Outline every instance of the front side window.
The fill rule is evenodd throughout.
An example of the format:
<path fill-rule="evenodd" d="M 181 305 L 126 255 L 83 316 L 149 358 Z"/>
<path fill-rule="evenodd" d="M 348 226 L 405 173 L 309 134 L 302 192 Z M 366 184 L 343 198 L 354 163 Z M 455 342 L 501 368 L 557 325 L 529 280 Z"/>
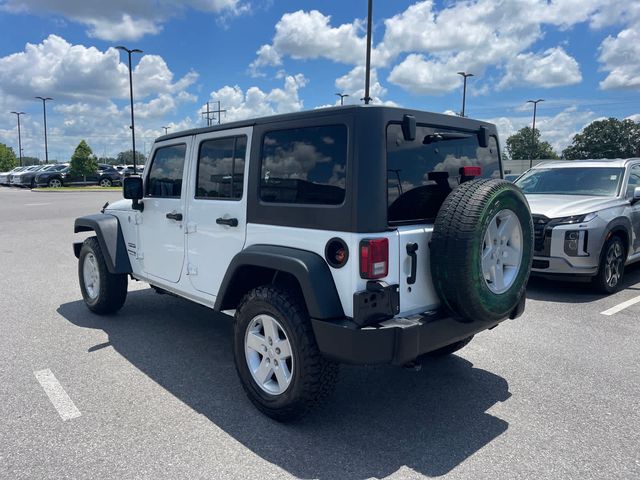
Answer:
<path fill-rule="evenodd" d="M 198 159 L 198 169 L 196 189 L 196 199 L 241 199 L 243 194 L 244 171 L 247 140 L 246 136 L 231 137 L 208 140 L 201 143 Z"/>
<path fill-rule="evenodd" d="M 635 165 L 631 167 L 628 185 L 627 190 L 627 197 L 632 198 L 634 194 L 635 188 L 640 187 L 640 163 L 639 165 Z"/>
<path fill-rule="evenodd" d="M 347 127 L 343 125 L 332 125 L 328 126 L 308 127 L 268 132 L 263 138 L 260 195 L 261 200 L 265 202 L 300 204 L 338 205 L 343 203 L 345 196 L 347 153 Z"/>
<path fill-rule="evenodd" d="M 522 189 L 525 194 L 583 195 L 588 196 L 616 196 L 624 174 L 624 169 L 617 167 L 569 167 L 565 168 L 535 168 L 526 173 L 515 184 Z"/>
<path fill-rule="evenodd" d="M 477 134 L 473 132 L 460 131 L 446 128 L 418 125 L 416 129 L 416 137 L 414 141 L 405 141 L 400 124 L 390 124 L 387 128 L 387 186 L 388 220 L 389 224 L 412 223 L 434 219 L 446 197 L 460 183 L 460 168 L 467 166 L 481 167 L 481 178 L 500 178 L 500 168 L 497 141 L 492 135 L 487 148 L 480 147 Z"/>
<path fill-rule="evenodd" d="M 186 144 L 163 147 L 156 150 L 152 161 L 147 183 L 146 196 L 153 197 L 160 197 L 179 198 L 181 194 L 182 180 L 186 150 Z"/>

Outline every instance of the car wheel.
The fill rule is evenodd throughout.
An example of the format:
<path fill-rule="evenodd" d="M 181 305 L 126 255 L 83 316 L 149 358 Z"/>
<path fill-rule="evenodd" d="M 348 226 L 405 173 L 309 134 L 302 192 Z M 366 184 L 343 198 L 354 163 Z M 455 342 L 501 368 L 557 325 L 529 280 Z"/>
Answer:
<path fill-rule="evenodd" d="M 109 272 L 98 241 L 96 237 L 91 237 L 85 240 L 80 251 L 78 267 L 79 282 L 83 298 L 88 308 L 93 312 L 99 314 L 109 314 L 114 313 L 122 307 L 126 299 L 127 293 L 127 274 L 113 274 Z"/>
<path fill-rule="evenodd" d="M 112 185 L 112 183 L 110 179 L 101 179 L 99 183 L 99 186 L 102 187 L 111 187 Z"/>
<path fill-rule="evenodd" d="M 302 416 L 325 401 L 333 391 L 337 380 L 338 365 L 324 358 L 318 349 L 308 314 L 301 300 L 283 289 L 265 286 L 250 291 L 244 298 L 236 311 L 234 329 L 234 358 L 237 371 L 243 387 L 252 403 L 264 414 L 279 421 L 290 421 Z"/>
<path fill-rule="evenodd" d="M 598 273 L 593 279 L 594 286 L 603 293 L 610 294 L 617 292 L 621 289 L 626 257 L 626 250 L 620 237 L 616 235 L 612 235 L 605 243 L 602 251 Z"/>
<path fill-rule="evenodd" d="M 438 358 L 450 355 L 463 348 L 470 343 L 474 336 L 469 337 L 464 339 L 433 351 L 429 352 L 423 356 L 425 357 Z"/>
<path fill-rule="evenodd" d="M 514 311 L 523 296 L 530 273 L 533 254 L 533 225 L 527 201 L 519 188 L 510 182 L 494 179 L 483 179 L 463 183 L 449 194 L 437 215 L 431 240 L 430 261 L 434 286 L 443 304 L 457 320 L 464 322 L 495 322 L 503 319 Z"/>
<path fill-rule="evenodd" d="M 48 185 L 51 188 L 59 188 L 63 186 L 63 184 L 61 180 L 56 178 L 49 180 Z"/>

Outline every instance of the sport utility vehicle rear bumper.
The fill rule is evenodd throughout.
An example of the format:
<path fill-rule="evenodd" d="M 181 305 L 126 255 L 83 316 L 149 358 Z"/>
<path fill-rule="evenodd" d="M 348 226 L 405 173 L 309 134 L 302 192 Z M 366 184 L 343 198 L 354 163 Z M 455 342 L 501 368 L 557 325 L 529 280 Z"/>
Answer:
<path fill-rule="evenodd" d="M 413 360 L 421 355 L 456 342 L 485 330 L 493 328 L 505 319 L 490 323 L 477 321 L 464 323 L 440 312 L 429 312 L 425 314 L 406 318 L 395 318 L 382 322 L 377 326 L 360 327 L 350 319 L 328 320 L 311 319 L 317 343 L 321 352 L 327 357 L 342 363 L 357 364 L 388 364 L 401 365 Z M 509 318 L 518 318 L 524 310 L 524 296 Z"/>

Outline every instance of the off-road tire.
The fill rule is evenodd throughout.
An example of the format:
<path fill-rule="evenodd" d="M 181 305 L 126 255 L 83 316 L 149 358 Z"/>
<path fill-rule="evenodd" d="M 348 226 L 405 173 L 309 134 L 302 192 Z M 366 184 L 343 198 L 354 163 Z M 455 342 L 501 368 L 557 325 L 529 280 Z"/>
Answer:
<path fill-rule="evenodd" d="M 616 235 L 612 235 L 604 244 L 601 252 L 598 273 L 592 280 L 592 284 L 595 289 L 601 293 L 607 294 L 614 294 L 622 288 L 622 280 L 624 275 L 624 271 L 626 256 L 626 250 L 623 242 L 620 237 Z M 620 249 L 621 255 L 621 259 L 619 265 L 619 277 L 615 285 L 610 285 L 607 280 L 607 258 L 609 250 L 617 247 Z"/>
<path fill-rule="evenodd" d="M 78 263 L 78 272 L 80 287 L 85 303 L 90 310 L 97 314 L 112 314 L 118 311 L 123 305 L 126 299 L 128 278 L 126 274 L 113 274 L 109 272 L 102 252 L 98 241 L 96 237 L 90 237 L 85 240 L 81 248 Z M 93 300 L 87 292 L 83 272 L 84 261 L 89 253 L 93 254 L 97 263 L 99 278 L 99 288 L 97 297 Z"/>
<path fill-rule="evenodd" d="M 437 358 L 447 356 L 456 352 L 463 348 L 470 343 L 474 336 L 473 335 L 467 338 L 430 352 L 426 353 L 424 357 Z"/>
<path fill-rule="evenodd" d="M 478 321 L 492 323 L 504 319 L 515 309 L 524 293 L 530 273 L 533 256 L 533 224 L 528 204 L 521 190 L 512 183 L 497 179 L 481 179 L 463 183 L 451 192 L 443 204 L 436 218 L 430 246 L 431 269 L 434 286 L 444 307 L 458 320 L 464 322 Z M 490 223 L 499 212 L 506 209 L 514 213 L 519 221 L 522 233 L 522 256 L 518 272 L 509 288 L 501 293 L 493 293 L 485 280 L 482 268 L 482 253 L 484 236 Z"/>
<path fill-rule="evenodd" d="M 264 414 L 278 421 L 284 422 L 297 419 L 323 404 L 333 392 L 338 376 L 338 365 L 324 358 L 318 349 L 309 316 L 302 300 L 290 292 L 278 287 L 270 286 L 263 286 L 252 290 L 244 297 L 236 311 L 234 327 L 234 358 L 237 371 L 243 387 L 251 402 Z M 270 315 L 281 324 L 290 342 L 294 364 L 291 382 L 286 390 L 281 395 L 271 395 L 262 390 L 254 380 L 248 367 L 245 351 L 245 338 L 246 330 L 254 318 L 261 314 Z"/>

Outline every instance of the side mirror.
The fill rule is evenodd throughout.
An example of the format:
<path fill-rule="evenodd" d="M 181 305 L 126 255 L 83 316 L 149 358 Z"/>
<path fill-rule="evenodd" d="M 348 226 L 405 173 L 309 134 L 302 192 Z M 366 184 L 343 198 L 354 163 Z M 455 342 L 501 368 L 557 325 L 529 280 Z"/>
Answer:
<path fill-rule="evenodd" d="M 640 201 L 640 187 L 635 187 L 632 200 L 631 203 L 634 204 Z"/>
<path fill-rule="evenodd" d="M 138 176 L 132 176 L 123 178 L 123 195 L 125 199 L 129 199 L 133 200 L 132 209 L 142 211 L 143 209 L 143 204 L 139 202 L 143 197 L 143 185 L 142 178 Z"/>
<path fill-rule="evenodd" d="M 416 137 L 416 121 L 415 117 L 411 115 L 406 114 L 403 116 L 402 127 L 403 137 L 405 141 L 414 141 Z"/>
<path fill-rule="evenodd" d="M 489 138 L 490 136 L 488 130 L 485 126 L 481 126 L 477 134 L 479 147 L 484 148 L 488 148 L 489 144 Z"/>

